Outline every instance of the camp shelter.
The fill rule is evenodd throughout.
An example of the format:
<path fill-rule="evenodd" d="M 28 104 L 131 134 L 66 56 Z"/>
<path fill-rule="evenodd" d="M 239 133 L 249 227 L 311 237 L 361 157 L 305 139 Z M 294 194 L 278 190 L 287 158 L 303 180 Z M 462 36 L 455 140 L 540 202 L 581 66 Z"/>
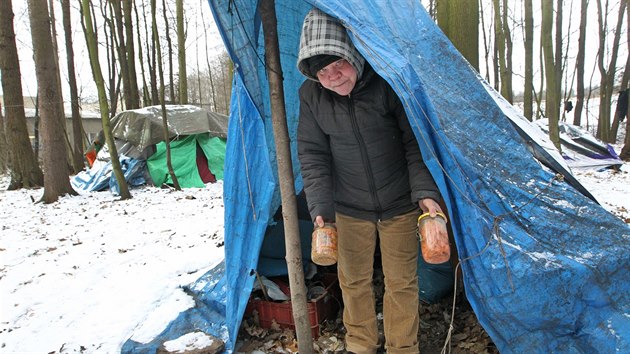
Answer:
<path fill-rule="evenodd" d="M 223 167 L 226 145 L 228 116 L 217 113 L 192 105 L 166 105 L 168 129 L 171 151 L 171 162 L 181 188 L 197 187 L 203 188 L 204 184 L 223 179 Z M 134 180 L 143 185 L 147 180 L 157 186 L 173 183 L 167 169 L 166 156 L 166 145 L 164 141 L 162 106 L 151 106 L 143 108 L 123 111 L 115 115 L 110 123 L 123 169 L 128 166 L 124 178 L 129 182 Z M 90 169 L 79 174 L 71 180 L 74 189 L 86 191 L 104 190 L 108 187 L 114 191 L 117 185 L 113 176 L 106 146 L 99 153 L 97 161 Z"/>
<path fill-rule="evenodd" d="M 227 116 L 192 105 L 166 105 L 167 122 L 171 148 L 173 168 L 181 187 L 202 187 L 209 182 L 223 177 L 223 162 L 227 132 Z M 166 164 L 166 147 L 164 142 L 163 119 L 162 107 L 158 105 L 120 112 L 111 120 L 112 132 L 115 138 L 129 142 L 142 151 L 150 146 L 155 145 L 157 151 L 147 159 L 147 164 L 153 183 L 158 186 L 172 183 Z"/>
<path fill-rule="evenodd" d="M 529 134 L 526 120 L 494 91 L 480 77 L 449 42 L 418 1 L 391 1 L 359 0 L 275 0 L 285 98 L 296 190 L 302 189 L 295 143 L 298 109 L 297 91 L 304 78 L 297 72 L 296 63 L 302 20 L 312 5 L 341 20 L 358 49 L 377 72 L 386 79 L 401 98 L 424 157 L 445 199 L 461 264 L 466 295 L 479 320 L 502 353 L 551 353 L 630 352 L 630 284 L 627 277 L 630 266 L 630 228 L 595 202 L 566 169 L 559 154 L 541 147 L 549 142 Z M 280 202 L 266 72 L 263 34 L 256 0 L 209 0 L 212 11 L 235 68 L 224 186 L 225 210 L 225 262 L 189 287 L 198 305 L 182 313 L 152 343 L 126 342 L 123 352 L 142 352 L 198 328 L 226 339 L 228 352 L 234 349 L 236 337 L 255 277 L 254 273 L 263 236 Z"/>
<path fill-rule="evenodd" d="M 164 141 L 163 122 L 163 113 L 161 105 L 123 111 L 115 115 L 110 122 L 113 136 L 118 139 L 131 143 L 141 151 L 152 145 Z M 177 137 L 205 133 L 210 133 L 211 136 L 227 139 L 227 116 L 192 105 L 166 105 L 168 133 L 170 139 Z"/>
<path fill-rule="evenodd" d="M 591 134 L 586 130 L 580 127 L 564 122 L 560 121 L 559 126 L 561 153 L 570 168 L 587 169 L 600 169 L 614 166 L 618 167 L 624 163 L 615 151 L 612 145 L 598 139 Z M 534 122 L 545 132 L 549 132 L 548 119 L 540 119 Z"/>

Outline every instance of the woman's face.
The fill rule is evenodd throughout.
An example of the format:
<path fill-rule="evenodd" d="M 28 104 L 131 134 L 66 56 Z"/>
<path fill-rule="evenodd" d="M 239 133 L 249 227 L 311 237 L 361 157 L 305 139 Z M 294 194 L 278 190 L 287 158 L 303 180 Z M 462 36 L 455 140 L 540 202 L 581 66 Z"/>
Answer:
<path fill-rule="evenodd" d="M 342 96 L 348 96 L 353 89 L 357 80 L 357 71 L 346 59 L 340 59 L 328 65 L 317 72 L 317 77 L 323 87 L 332 91 L 333 91 Z"/>

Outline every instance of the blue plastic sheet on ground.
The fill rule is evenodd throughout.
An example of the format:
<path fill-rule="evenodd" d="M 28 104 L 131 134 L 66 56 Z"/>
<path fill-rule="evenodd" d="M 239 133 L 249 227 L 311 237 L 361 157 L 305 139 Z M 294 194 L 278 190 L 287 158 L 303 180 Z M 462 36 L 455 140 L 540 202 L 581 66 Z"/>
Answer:
<path fill-rule="evenodd" d="M 130 339 L 124 343 L 120 353 L 133 353 L 154 354 L 164 341 L 174 340 L 185 334 L 200 331 L 216 336 L 228 343 L 228 334 L 226 324 L 225 304 L 227 289 L 224 262 L 209 271 L 188 287 L 183 288 L 183 291 L 190 295 L 195 301 L 195 306 L 181 313 L 176 320 L 172 321 L 165 330 L 149 343 L 140 343 Z"/>
<path fill-rule="evenodd" d="M 120 195 L 120 188 L 113 174 L 112 163 L 108 160 L 99 160 L 97 159 L 90 169 L 81 171 L 71 179 L 71 185 L 76 191 L 85 192 L 109 190 L 113 195 Z M 119 160 L 124 177 L 129 186 L 139 186 L 146 183 L 144 176 L 146 161 L 132 158 L 121 154 Z"/>

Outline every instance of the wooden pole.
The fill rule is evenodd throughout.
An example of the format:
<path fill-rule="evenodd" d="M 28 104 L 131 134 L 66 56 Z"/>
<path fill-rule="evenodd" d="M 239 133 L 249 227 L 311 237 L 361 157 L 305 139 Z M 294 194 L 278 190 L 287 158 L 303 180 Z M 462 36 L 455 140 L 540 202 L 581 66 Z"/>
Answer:
<path fill-rule="evenodd" d="M 277 22 L 274 0 L 263 0 L 258 4 L 263 26 L 266 61 L 266 68 L 269 84 L 273 130 L 277 157 L 278 175 L 280 185 L 286 249 L 286 259 L 288 268 L 293 316 L 295 323 L 299 354 L 313 354 L 313 347 L 310 320 L 308 315 L 306 299 L 306 288 L 304 279 L 297 213 L 297 204 L 295 195 L 294 180 L 285 108 L 282 73 L 277 33 Z"/>

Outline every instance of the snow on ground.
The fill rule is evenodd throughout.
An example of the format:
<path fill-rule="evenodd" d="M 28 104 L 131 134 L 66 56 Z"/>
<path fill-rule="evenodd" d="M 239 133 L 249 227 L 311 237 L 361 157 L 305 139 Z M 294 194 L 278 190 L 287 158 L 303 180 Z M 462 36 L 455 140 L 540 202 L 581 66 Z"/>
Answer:
<path fill-rule="evenodd" d="M 573 173 L 579 181 L 591 191 L 594 196 L 602 206 L 613 214 L 619 217 L 627 223 L 630 223 L 630 163 L 626 162 L 618 171 L 613 169 L 607 169 L 599 171 L 593 170 L 574 170 Z M 619 152 L 621 147 L 614 149 Z"/>
<path fill-rule="evenodd" d="M 0 177 L 0 323 L 0 353 L 79 353 L 119 353 L 122 345 L 129 338 L 142 342 L 149 341 L 183 310 L 193 305 L 191 300 L 179 287 L 192 282 L 223 259 L 223 214 L 222 183 L 211 184 L 204 189 L 189 189 L 179 192 L 151 187 L 132 189 L 133 199 L 119 202 L 108 192 L 99 192 L 73 197 L 65 197 L 50 205 L 35 203 L 42 195 L 42 190 L 4 191 L 8 182 L 7 177 Z M 619 171 L 574 171 L 575 175 L 594 195 L 606 209 L 628 222 L 630 218 L 630 166 L 627 162 Z"/>
<path fill-rule="evenodd" d="M 189 189 L 179 192 L 151 187 L 132 189 L 133 199 L 119 202 L 110 192 L 97 192 L 75 197 L 65 197 L 50 205 L 36 203 L 44 190 L 5 191 L 8 180 L 4 176 L 0 181 L 0 229 L 0 353 L 96 352 L 101 353 L 119 353 L 122 344 L 132 336 L 139 341 L 150 340 L 183 310 L 195 304 L 179 287 L 193 282 L 223 259 L 223 215 L 222 182 L 210 185 L 205 189 Z"/>

